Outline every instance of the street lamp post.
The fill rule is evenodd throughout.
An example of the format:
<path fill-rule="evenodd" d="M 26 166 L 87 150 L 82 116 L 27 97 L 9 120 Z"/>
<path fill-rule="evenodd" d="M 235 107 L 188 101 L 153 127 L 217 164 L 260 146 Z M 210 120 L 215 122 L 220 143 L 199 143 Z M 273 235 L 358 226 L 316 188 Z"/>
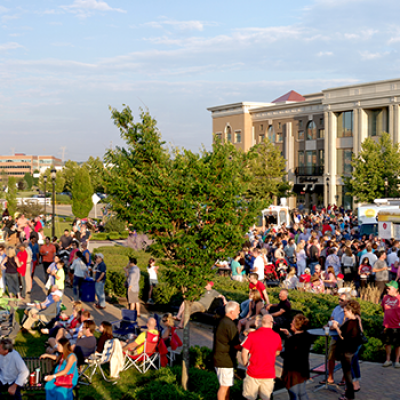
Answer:
<path fill-rule="evenodd" d="M 389 197 L 388 196 L 388 179 L 386 176 L 384 180 L 385 194 L 385 198 Z"/>
<path fill-rule="evenodd" d="M 56 171 L 54 168 L 51 170 L 52 186 L 52 238 L 54 238 L 55 234 L 55 187 L 56 175 Z"/>
<path fill-rule="evenodd" d="M 326 177 L 327 193 L 327 210 L 329 206 L 329 176 Z"/>
<path fill-rule="evenodd" d="M 45 221 L 45 225 L 47 221 L 47 196 L 46 198 L 47 192 L 46 188 L 47 182 L 47 177 L 46 175 L 42 178 L 44 178 L 44 207 Z"/>

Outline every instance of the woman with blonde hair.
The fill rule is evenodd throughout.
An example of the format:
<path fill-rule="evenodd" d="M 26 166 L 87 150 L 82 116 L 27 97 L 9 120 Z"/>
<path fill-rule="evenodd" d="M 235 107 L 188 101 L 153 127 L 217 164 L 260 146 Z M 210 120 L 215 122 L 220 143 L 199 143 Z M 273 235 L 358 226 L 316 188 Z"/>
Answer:
<path fill-rule="evenodd" d="M 326 291 L 328 294 L 332 294 L 334 288 L 336 288 L 337 284 L 337 280 L 334 268 L 333 266 L 329 266 L 325 274 L 325 278 L 323 281 L 325 285 L 326 289 Z"/>
<path fill-rule="evenodd" d="M 303 241 L 300 241 L 296 248 L 297 271 L 297 273 L 298 277 L 299 276 L 303 275 L 306 268 L 306 258 L 307 260 L 305 249 L 305 245 Z"/>
<path fill-rule="evenodd" d="M 264 304 L 261 297 L 260 292 L 256 289 L 251 289 L 249 295 L 250 300 L 249 308 L 249 312 L 245 318 L 240 320 L 238 324 L 238 332 L 240 333 L 243 326 L 247 330 L 252 326 L 254 326 L 256 317 L 260 314 Z"/>
<path fill-rule="evenodd" d="M 164 341 L 167 348 L 170 344 L 171 338 L 175 331 L 175 324 L 173 316 L 171 313 L 167 313 L 163 315 L 161 320 L 162 322 L 163 327 L 162 338 Z"/>

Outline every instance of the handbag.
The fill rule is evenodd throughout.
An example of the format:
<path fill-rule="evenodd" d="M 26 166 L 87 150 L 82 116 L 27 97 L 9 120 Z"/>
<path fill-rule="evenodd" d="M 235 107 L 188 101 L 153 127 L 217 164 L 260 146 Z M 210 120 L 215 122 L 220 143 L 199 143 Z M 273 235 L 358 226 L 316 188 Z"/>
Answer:
<path fill-rule="evenodd" d="M 363 331 L 360 330 L 359 338 L 360 342 L 360 343 L 364 345 L 368 343 L 368 337 L 365 336 Z"/>
<path fill-rule="evenodd" d="M 56 377 L 56 379 L 54 383 L 57 386 L 61 387 L 72 388 L 73 386 L 72 382 L 73 376 L 73 374 L 66 374 L 68 375 L 60 376 Z"/>

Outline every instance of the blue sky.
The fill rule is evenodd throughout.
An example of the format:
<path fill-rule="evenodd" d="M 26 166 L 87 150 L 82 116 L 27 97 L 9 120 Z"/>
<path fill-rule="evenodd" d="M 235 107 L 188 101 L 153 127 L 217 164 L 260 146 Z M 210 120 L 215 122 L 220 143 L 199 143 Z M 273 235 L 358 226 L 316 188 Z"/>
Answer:
<path fill-rule="evenodd" d="M 137 117 L 139 107 L 147 107 L 155 118 L 166 142 L 197 151 L 203 143 L 209 149 L 211 142 L 211 117 L 206 107 L 241 101 L 268 102 L 292 89 L 302 94 L 311 93 L 327 88 L 368 81 L 400 78 L 399 56 L 400 42 L 400 2 L 393 0 L 301 0 L 243 2 L 234 0 L 190 2 L 184 1 L 88 0 L 0 0 L 0 116 L 1 154 L 10 154 L 12 150 L 29 154 L 51 154 L 61 157 L 61 147 L 66 146 L 65 159 L 86 160 L 90 155 L 102 156 L 108 147 L 122 144 L 117 130 L 110 119 L 109 105 L 120 109 L 123 103 L 129 105 Z"/>

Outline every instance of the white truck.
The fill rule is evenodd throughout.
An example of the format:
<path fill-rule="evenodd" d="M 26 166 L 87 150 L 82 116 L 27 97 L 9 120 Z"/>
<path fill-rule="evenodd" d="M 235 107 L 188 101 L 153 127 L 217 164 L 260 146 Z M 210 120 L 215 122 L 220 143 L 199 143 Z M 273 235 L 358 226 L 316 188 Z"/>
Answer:
<path fill-rule="evenodd" d="M 259 226 L 265 227 L 266 226 L 271 225 L 275 228 L 280 228 L 284 222 L 287 227 L 291 227 L 291 220 L 290 215 L 289 208 L 286 204 L 286 199 L 281 197 L 281 205 L 279 206 L 272 205 L 262 211 L 260 217 Z"/>

